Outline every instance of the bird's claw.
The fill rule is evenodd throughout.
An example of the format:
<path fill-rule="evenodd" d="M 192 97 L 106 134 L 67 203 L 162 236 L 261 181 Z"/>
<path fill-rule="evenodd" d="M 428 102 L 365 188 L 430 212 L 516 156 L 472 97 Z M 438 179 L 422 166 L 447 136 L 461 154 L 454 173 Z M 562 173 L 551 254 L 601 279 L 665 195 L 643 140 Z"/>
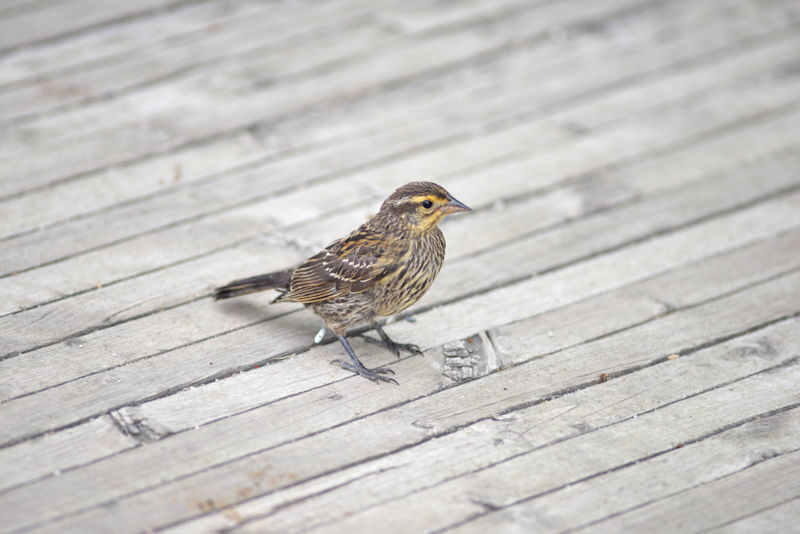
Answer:
<path fill-rule="evenodd" d="M 390 349 L 393 350 L 399 357 L 399 352 L 402 350 L 407 352 L 411 354 L 419 355 L 423 355 L 423 352 L 418 345 L 409 343 L 394 343 Z"/>
<path fill-rule="evenodd" d="M 357 366 L 339 359 L 335 359 L 330 362 L 331 364 L 335 364 L 345 369 L 355 373 L 376 383 L 385 382 L 400 385 L 394 378 L 382 376 L 386 374 L 395 374 L 392 369 L 385 367 L 374 368 L 370 369 L 362 366 Z"/>
<path fill-rule="evenodd" d="M 398 357 L 400 357 L 400 352 L 403 351 L 417 355 L 423 355 L 422 351 L 418 345 L 409 343 L 400 343 L 390 340 L 376 339 L 367 335 L 362 333 L 363 334 L 355 334 L 355 336 L 362 338 L 367 342 L 380 346 L 394 353 Z"/>

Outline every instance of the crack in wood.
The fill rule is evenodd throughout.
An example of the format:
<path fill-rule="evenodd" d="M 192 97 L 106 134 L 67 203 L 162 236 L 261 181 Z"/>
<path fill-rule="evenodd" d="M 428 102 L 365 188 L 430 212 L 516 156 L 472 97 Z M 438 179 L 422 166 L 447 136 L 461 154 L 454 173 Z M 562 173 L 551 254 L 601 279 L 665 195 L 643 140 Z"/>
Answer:
<path fill-rule="evenodd" d="M 135 407 L 122 407 L 109 413 L 110 417 L 114 424 L 123 434 L 133 437 L 141 443 L 149 443 L 160 439 L 172 433 L 171 431 L 156 422 L 150 421 Z"/>

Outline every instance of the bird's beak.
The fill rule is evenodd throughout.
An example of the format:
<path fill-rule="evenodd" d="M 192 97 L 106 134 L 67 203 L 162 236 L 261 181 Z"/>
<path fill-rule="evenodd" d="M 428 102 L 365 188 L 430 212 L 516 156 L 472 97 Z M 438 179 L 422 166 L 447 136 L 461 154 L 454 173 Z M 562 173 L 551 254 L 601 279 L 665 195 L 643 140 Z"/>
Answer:
<path fill-rule="evenodd" d="M 469 207 L 452 197 L 449 197 L 449 201 L 438 209 L 439 212 L 446 215 L 447 214 L 465 211 L 472 211 Z"/>

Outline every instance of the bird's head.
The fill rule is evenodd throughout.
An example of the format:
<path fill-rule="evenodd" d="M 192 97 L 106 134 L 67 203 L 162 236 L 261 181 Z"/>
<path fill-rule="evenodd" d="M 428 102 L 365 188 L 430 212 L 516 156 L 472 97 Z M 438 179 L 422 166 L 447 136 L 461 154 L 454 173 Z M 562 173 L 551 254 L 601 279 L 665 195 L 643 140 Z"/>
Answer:
<path fill-rule="evenodd" d="M 388 217 L 412 230 L 426 232 L 434 228 L 445 215 L 452 213 L 472 210 L 468 207 L 454 198 L 440 185 L 430 182 L 410 182 L 396 190 L 383 204 L 380 210 L 379 215 Z"/>

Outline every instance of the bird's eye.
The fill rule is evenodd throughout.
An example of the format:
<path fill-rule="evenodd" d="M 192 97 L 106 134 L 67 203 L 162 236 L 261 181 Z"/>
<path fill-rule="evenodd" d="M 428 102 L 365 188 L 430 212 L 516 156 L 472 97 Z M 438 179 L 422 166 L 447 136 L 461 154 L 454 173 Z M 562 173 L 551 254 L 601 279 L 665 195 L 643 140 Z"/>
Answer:
<path fill-rule="evenodd" d="M 422 202 L 422 206 L 427 209 L 432 207 L 433 206 L 433 202 L 430 200 L 427 199 Z"/>

